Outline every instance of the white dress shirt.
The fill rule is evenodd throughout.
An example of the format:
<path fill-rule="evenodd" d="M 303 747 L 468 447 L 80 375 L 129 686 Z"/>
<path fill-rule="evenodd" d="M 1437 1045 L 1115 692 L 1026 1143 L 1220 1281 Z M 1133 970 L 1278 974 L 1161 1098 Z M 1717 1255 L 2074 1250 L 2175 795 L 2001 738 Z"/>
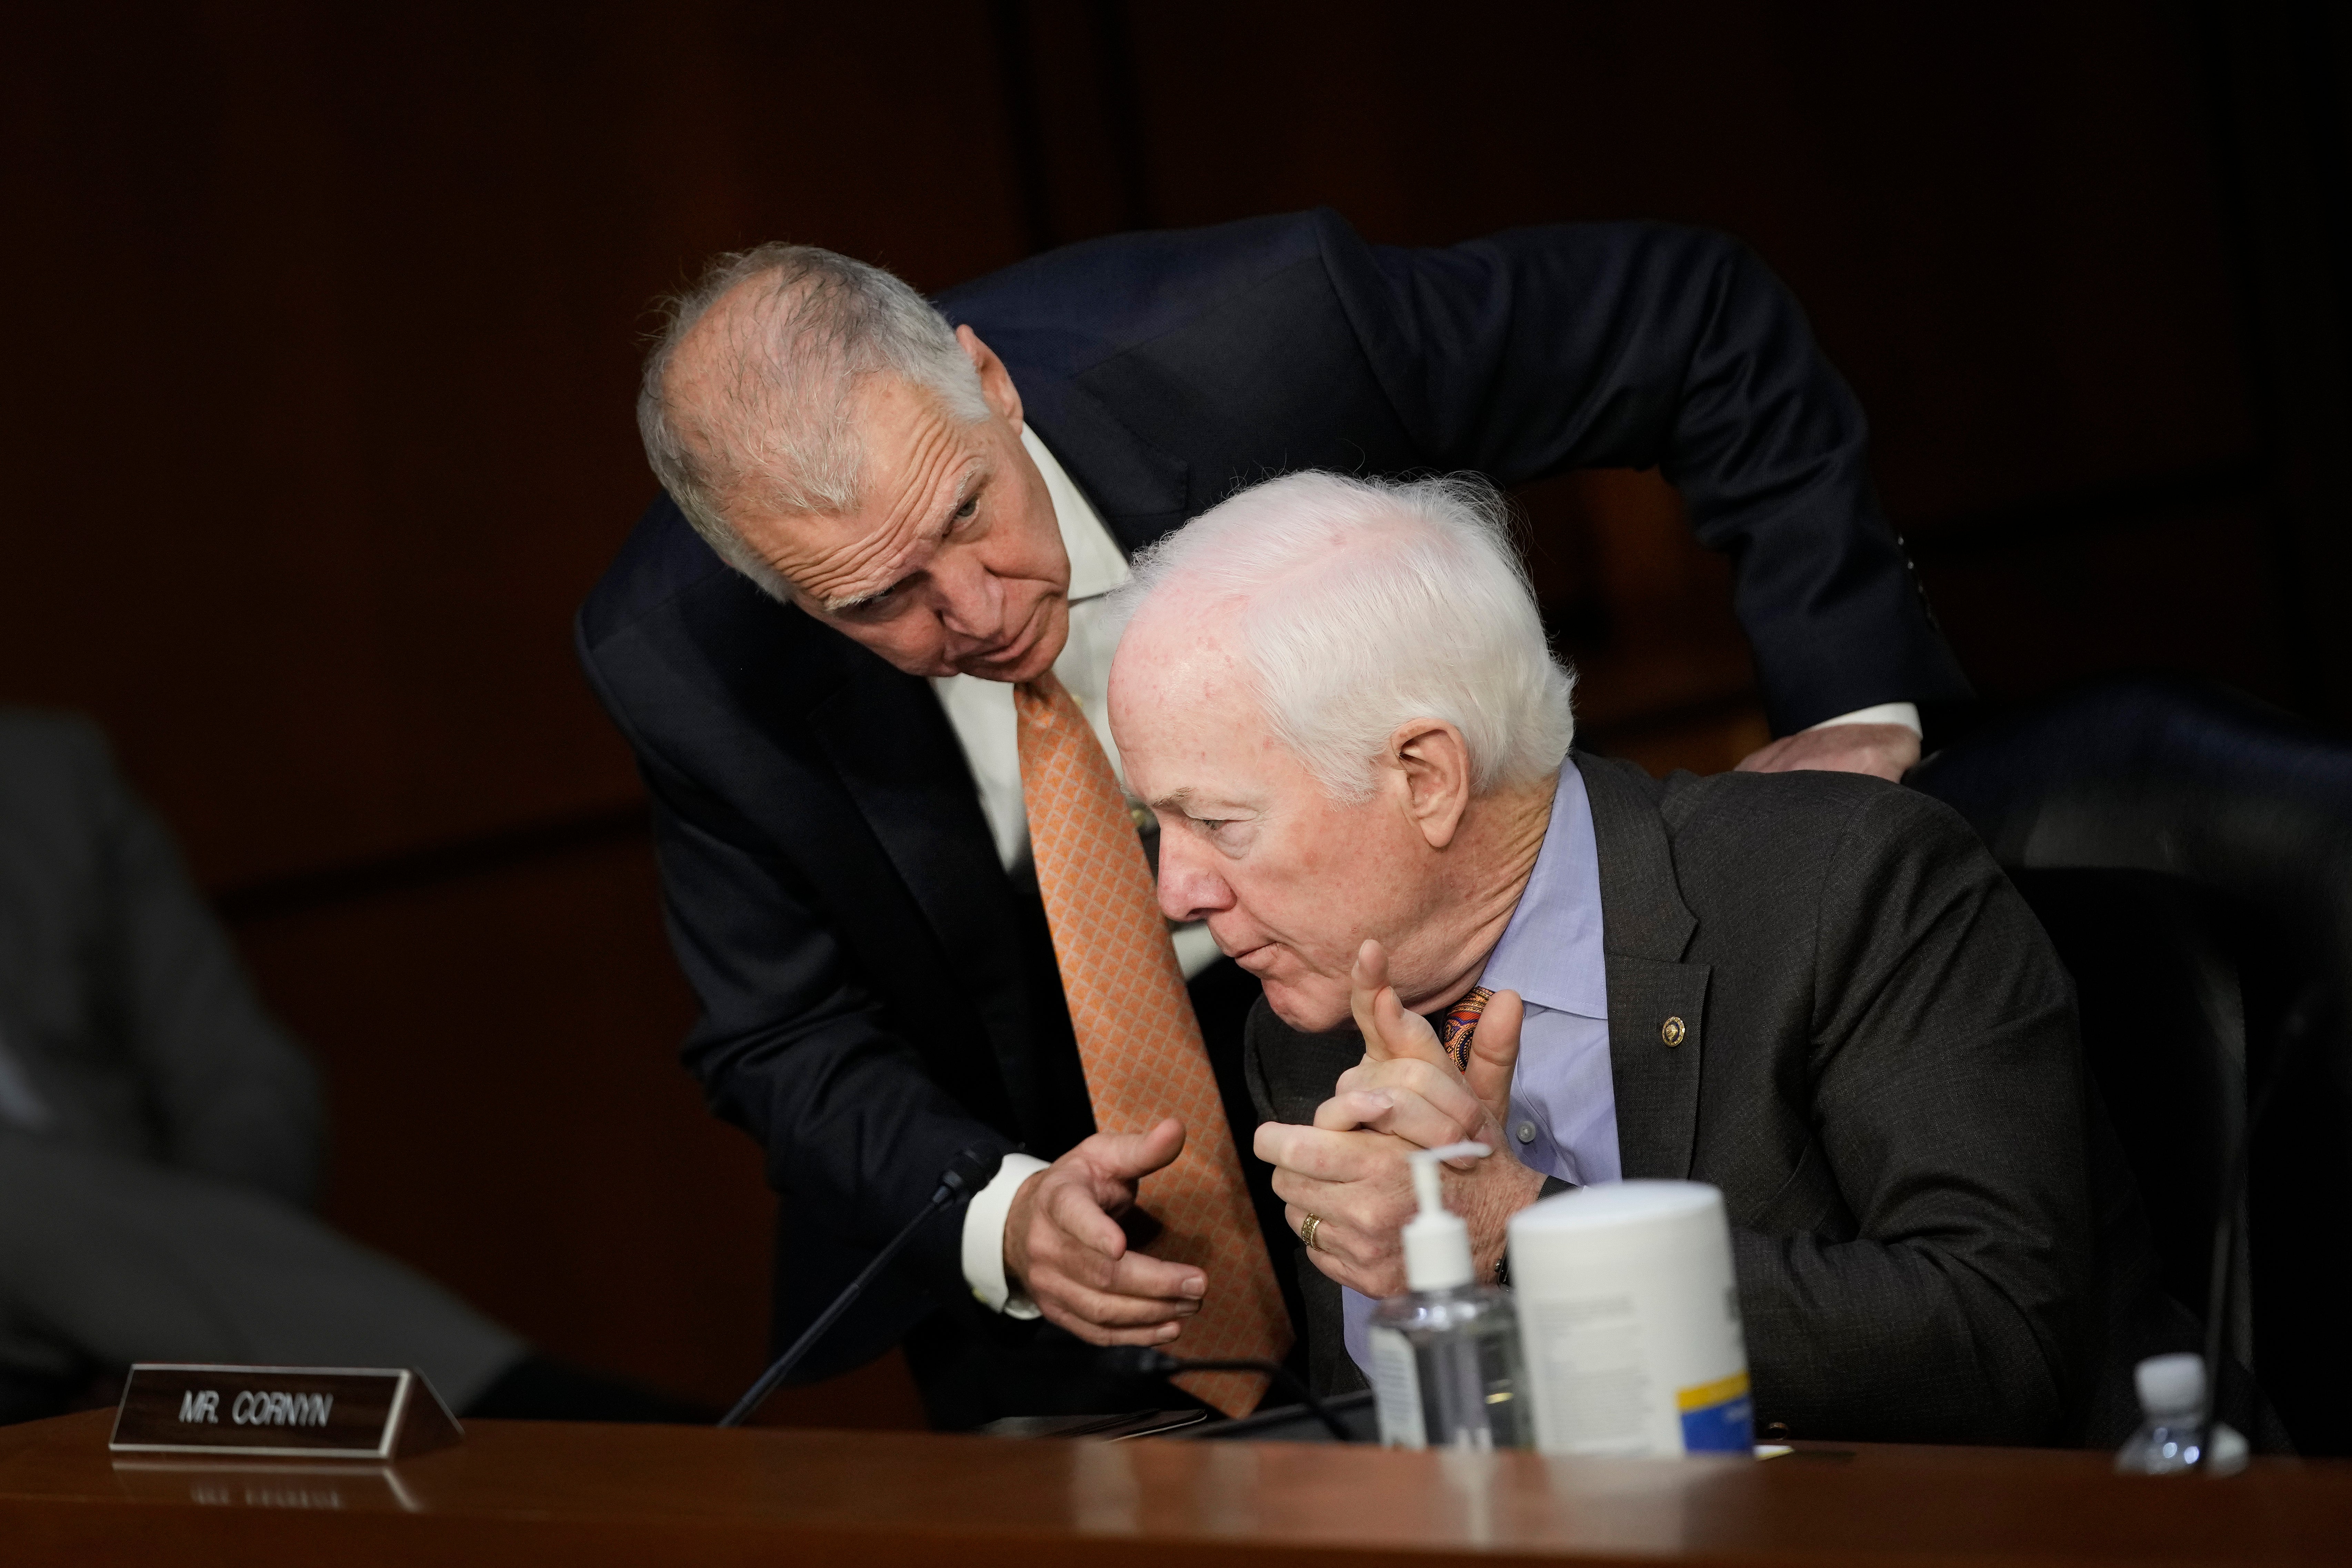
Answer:
<path fill-rule="evenodd" d="M 1826 720 L 1808 728 L 1813 730 L 1855 724 L 1892 724 L 1908 729 L 1916 735 L 1923 735 L 1923 725 L 1916 705 L 1907 700 L 1879 704 Z"/>

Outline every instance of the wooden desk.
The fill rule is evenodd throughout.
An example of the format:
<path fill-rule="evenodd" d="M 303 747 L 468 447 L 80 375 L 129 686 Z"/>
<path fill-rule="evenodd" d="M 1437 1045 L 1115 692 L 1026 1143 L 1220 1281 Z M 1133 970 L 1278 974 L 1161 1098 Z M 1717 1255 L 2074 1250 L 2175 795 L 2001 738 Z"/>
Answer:
<path fill-rule="evenodd" d="M 1073 1564 L 1441 1563 L 1499 1552 L 1591 1562 L 1856 1564 L 2306 1563 L 2352 1558 L 2352 1464 L 2266 1461 L 2230 1480 L 2117 1479 L 2099 1455 L 1887 1447 L 1812 1451 L 1769 1461 L 1548 1461 L 1535 1455 L 1445 1456 L 1305 1445 L 1044 1442 L 898 1434 L 472 1422 L 466 1445 L 390 1468 L 132 1464 L 105 1451 L 110 1412 L 0 1429 L 0 1560 L 7 1563 L 308 1564 L 631 1563 L 1056 1568 Z"/>

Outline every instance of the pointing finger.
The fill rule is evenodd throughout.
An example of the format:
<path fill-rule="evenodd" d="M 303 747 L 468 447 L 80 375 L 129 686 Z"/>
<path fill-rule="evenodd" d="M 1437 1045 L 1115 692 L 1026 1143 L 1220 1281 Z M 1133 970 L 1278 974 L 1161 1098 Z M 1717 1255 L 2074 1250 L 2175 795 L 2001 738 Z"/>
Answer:
<path fill-rule="evenodd" d="M 1056 1182 L 1041 1194 L 1041 1206 L 1048 1222 L 1066 1238 L 1069 1247 L 1100 1258 L 1104 1272 L 1126 1253 L 1126 1233 L 1086 1188 L 1075 1181 Z"/>
<path fill-rule="evenodd" d="M 1142 1252 L 1130 1252 L 1117 1265 L 1110 1289 L 1119 1295 L 1184 1303 L 1196 1303 L 1207 1294 L 1207 1276 L 1196 1267 L 1158 1258 Z"/>
<path fill-rule="evenodd" d="M 1383 1055 L 1391 1059 L 1416 1059 L 1452 1068 L 1452 1064 L 1427 1019 L 1405 1010 L 1392 985 L 1375 994 L 1372 1011 L 1384 1048 Z"/>
<path fill-rule="evenodd" d="M 1369 1059 L 1385 1059 L 1386 1054 L 1374 1014 L 1374 1002 L 1378 994 L 1388 987 L 1388 960 L 1383 945 L 1370 938 L 1360 944 L 1350 975 L 1350 1009 L 1364 1043 Z"/>

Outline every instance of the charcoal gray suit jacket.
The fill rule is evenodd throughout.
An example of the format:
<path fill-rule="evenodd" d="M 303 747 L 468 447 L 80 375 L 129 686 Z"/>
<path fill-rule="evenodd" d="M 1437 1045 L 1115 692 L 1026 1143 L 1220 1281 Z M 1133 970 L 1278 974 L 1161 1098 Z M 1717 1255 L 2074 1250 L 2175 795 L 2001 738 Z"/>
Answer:
<path fill-rule="evenodd" d="M 2105 1361 L 2106 1269 L 2085 1149 L 2085 1094 L 2070 981 L 2032 914 L 1962 820 L 1935 800 L 1871 778 L 1824 773 L 1649 778 L 1632 764 L 1578 756 L 1593 807 L 1602 902 L 1611 1050 L 1623 1176 L 1702 1180 L 1722 1189 L 1728 1210 L 1759 1428 L 1779 1422 L 1801 1437 L 2031 1444 L 2077 1438 Z M 1249 1026 L 1245 1069 L 1262 1118 L 1303 1124 L 1361 1051 L 1354 1028 L 1313 1037 L 1288 1030 L 1261 1000 Z M 1327 1392 L 1362 1385 L 1340 1342 L 1339 1290 L 1299 1252 L 1314 1375 Z M 1679 1046 L 1661 1036 L 1669 1016 L 1685 1021 Z"/>

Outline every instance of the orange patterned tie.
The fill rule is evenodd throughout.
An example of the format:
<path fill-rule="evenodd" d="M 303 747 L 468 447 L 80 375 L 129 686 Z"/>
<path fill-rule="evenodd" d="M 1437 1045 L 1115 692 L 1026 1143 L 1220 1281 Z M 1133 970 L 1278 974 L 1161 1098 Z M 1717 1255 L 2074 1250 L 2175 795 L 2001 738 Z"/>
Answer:
<path fill-rule="evenodd" d="M 1149 1248 L 1152 1256 L 1201 1268 L 1210 1285 L 1200 1312 L 1185 1322 L 1176 1353 L 1203 1359 L 1281 1359 L 1293 1332 L 1252 1207 L 1215 1081 L 1155 895 L 1152 876 L 1108 760 L 1075 700 L 1050 672 L 1015 688 L 1020 766 L 1034 862 L 1097 1125 L 1100 1131 L 1141 1133 L 1172 1114 L 1187 1130 L 1183 1152 L 1171 1165 L 1143 1179 L 1139 1198 L 1165 1229 Z M 1193 1373 L 1178 1380 L 1190 1393 L 1234 1416 L 1254 1410 L 1268 1381 L 1255 1373 Z"/>
<path fill-rule="evenodd" d="M 1441 1017 L 1438 1026 L 1439 1043 L 1458 1070 L 1466 1071 L 1467 1061 L 1477 1024 L 1485 1007 L 1496 993 L 1486 987 L 1475 987 Z"/>

